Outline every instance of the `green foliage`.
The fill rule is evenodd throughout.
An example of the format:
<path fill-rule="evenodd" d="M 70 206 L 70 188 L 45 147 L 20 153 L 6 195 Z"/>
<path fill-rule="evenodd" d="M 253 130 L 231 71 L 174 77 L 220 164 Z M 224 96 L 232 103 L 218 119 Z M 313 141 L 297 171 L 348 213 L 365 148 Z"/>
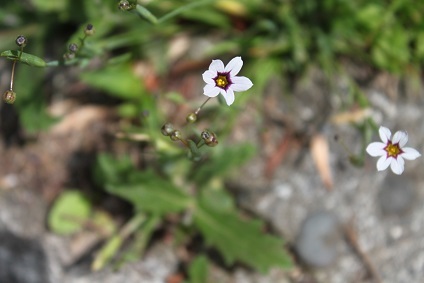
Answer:
<path fill-rule="evenodd" d="M 62 193 L 59 197 L 55 202 L 51 210 L 49 215 L 48 222 L 50 229 L 56 233 L 65 235 L 74 233 L 80 230 L 84 221 L 88 220 L 91 210 L 91 205 L 89 200 L 81 193 L 77 191 L 67 191 Z"/>
<path fill-rule="evenodd" d="M 212 158 L 192 171 L 198 193 L 194 194 L 188 193 L 183 186 L 177 186 L 167 176 L 151 170 L 145 171 L 140 171 L 130 166 L 126 159 L 113 161 L 110 156 L 100 154 L 96 168 L 96 175 L 102 179 L 108 192 L 124 199 L 133 204 L 137 211 L 149 215 L 157 215 L 164 216 L 171 213 L 185 212 L 191 214 L 194 221 L 189 225 L 201 232 L 209 245 L 213 246 L 221 253 L 227 264 L 231 265 L 236 261 L 240 261 L 262 271 L 267 271 L 271 266 L 289 267 L 291 263 L 289 257 L 284 249 L 282 240 L 277 237 L 264 233 L 260 222 L 241 218 L 232 198 L 223 188 L 216 188 L 208 185 L 210 178 L 221 179 L 247 159 L 252 152 L 252 146 L 241 146 L 237 148 L 225 149 L 218 155 Z M 114 239 L 110 244 L 115 249 L 119 246 Z M 197 279 L 204 274 L 198 270 L 195 275 Z M 188 185 L 189 179 L 183 181 Z M 199 267 L 195 269 L 202 269 L 205 267 Z M 206 177 L 206 172 L 211 175 Z M 110 249 L 105 247 L 106 251 Z"/>
<path fill-rule="evenodd" d="M 130 65 L 124 64 L 113 66 L 107 66 L 100 70 L 87 72 L 82 72 L 80 75 L 81 80 L 94 87 L 103 90 L 108 93 L 117 97 L 125 99 L 138 99 L 143 95 L 144 91 L 141 83 L 139 78 L 137 78 L 132 70 Z"/>
<path fill-rule="evenodd" d="M 217 248 L 223 256 L 227 264 L 232 264 L 236 259 L 252 266 L 263 272 L 267 271 L 272 266 L 291 267 L 291 260 L 287 253 L 283 252 L 283 241 L 278 238 L 262 232 L 262 223 L 250 220 L 242 220 L 236 213 L 224 213 L 210 209 L 200 203 L 194 214 L 194 218 L 196 226 L 202 232 L 206 239 L 208 244 Z"/>
<path fill-rule="evenodd" d="M 37 67 L 46 67 L 46 62 L 42 59 L 34 55 L 23 52 L 22 52 L 15 50 L 6 50 L 8 51 L 3 51 L 0 55 L 2 57 L 6 57 L 7 59 L 14 60 L 21 62 L 30 66 Z"/>
<path fill-rule="evenodd" d="M 205 184 L 213 178 L 219 177 L 226 176 L 230 173 L 232 168 L 237 168 L 243 164 L 252 157 L 255 151 L 255 148 L 248 144 L 243 145 L 239 145 L 235 147 L 231 148 L 225 148 L 209 159 L 199 168 L 196 163 L 192 166 L 197 168 L 192 170 L 193 178 L 197 183 L 201 184 Z M 215 172 L 212 175 L 211 172 Z"/>
<path fill-rule="evenodd" d="M 134 204 L 135 208 L 139 210 L 158 214 L 162 214 L 174 212 L 179 212 L 190 206 L 190 197 L 179 188 L 170 182 L 148 170 L 147 172 L 139 172 L 132 174 L 129 183 L 125 184 L 113 185 L 106 186 L 107 191 L 120 197 Z"/>
<path fill-rule="evenodd" d="M 208 268 L 208 262 L 207 258 L 203 255 L 196 257 L 191 263 L 189 267 L 188 272 L 190 280 L 190 283 L 203 283 L 207 282 Z"/>

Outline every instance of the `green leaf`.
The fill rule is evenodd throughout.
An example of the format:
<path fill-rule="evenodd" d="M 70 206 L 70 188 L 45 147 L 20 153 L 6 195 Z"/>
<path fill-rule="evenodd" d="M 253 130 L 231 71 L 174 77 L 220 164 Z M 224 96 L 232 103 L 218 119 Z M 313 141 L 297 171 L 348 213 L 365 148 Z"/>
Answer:
<path fill-rule="evenodd" d="M 65 235 L 74 233 L 78 231 L 82 228 L 83 223 L 88 219 L 91 211 L 91 206 L 90 202 L 81 192 L 75 191 L 64 191 L 55 202 L 52 207 L 49 214 L 48 219 L 48 223 L 51 230 L 56 233 Z"/>
<path fill-rule="evenodd" d="M 20 120 L 24 126 L 27 131 L 31 133 L 35 133 L 40 130 L 48 128 L 59 120 L 58 118 L 52 117 L 45 111 L 47 106 L 46 106 L 45 102 L 40 99 L 35 98 L 31 101 L 26 100 L 24 104 L 19 101 L 21 99 L 20 95 L 24 95 L 23 91 L 17 91 L 17 98 L 18 102 L 16 103 L 18 106 L 20 115 Z"/>
<path fill-rule="evenodd" d="M 370 3 L 365 5 L 356 11 L 356 21 L 368 29 L 373 31 L 377 29 L 381 24 L 383 17 L 380 16 L 384 13 L 383 6 L 375 4 L 376 3 Z"/>
<path fill-rule="evenodd" d="M 157 24 L 158 22 L 158 20 L 148 9 L 141 5 L 137 5 L 136 8 L 136 10 L 140 17 L 153 24 Z"/>
<path fill-rule="evenodd" d="M 206 282 L 208 274 L 208 262 L 207 258 L 203 255 L 199 256 L 197 256 L 192 262 L 189 267 L 188 272 L 190 281 L 188 282 L 193 283 L 202 283 Z"/>
<path fill-rule="evenodd" d="M 98 155 L 95 166 L 93 171 L 94 179 L 98 185 L 103 186 L 107 184 L 118 184 L 124 182 L 128 179 L 130 174 L 135 171 L 135 169 L 129 157 L 128 156 L 124 156 L 120 158 L 114 158 L 112 155 L 103 153 Z"/>
<path fill-rule="evenodd" d="M 41 58 L 34 55 L 19 51 L 15 50 L 5 50 L 7 51 L 3 51 L 0 55 L 1 57 L 5 57 L 10 60 L 16 60 L 21 62 L 30 66 L 39 67 L 46 67 L 46 62 Z"/>
<path fill-rule="evenodd" d="M 86 83 L 92 86 L 105 91 L 112 95 L 120 98 L 129 99 L 136 99 L 143 95 L 144 91 L 141 80 L 135 76 L 134 72 L 129 64 L 124 64 L 120 65 L 114 65 L 108 66 L 100 70 L 95 71 L 91 72 L 84 72 L 80 74 L 80 78 Z"/>
<path fill-rule="evenodd" d="M 37 10 L 47 12 L 56 12 L 63 11 L 68 5 L 68 1 L 66 0 L 57 0 L 53 1 L 45 0 L 32 0 L 31 4 L 32 3 L 35 6 Z"/>
<path fill-rule="evenodd" d="M 257 269 L 262 272 L 266 272 L 270 268 L 274 266 L 289 268 L 292 264 L 290 257 L 284 248 L 282 239 L 278 237 L 266 234 L 262 231 L 261 222 L 250 220 L 242 220 L 239 216 L 234 213 L 224 213 L 213 210 L 205 206 L 201 202 L 194 212 L 194 218 L 195 224 L 204 236 L 208 244 L 215 246 L 221 253 L 226 263 L 230 265 L 237 260 L 241 261 Z"/>
<path fill-rule="evenodd" d="M 188 153 L 189 159 L 190 159 L 194 161 L 199 161 L 201 158 L 201 154 L 199 148 L 198 148 L 196 143 L 192 140 L 187 140 L 189 147 L 189 155 Z"/>
<path fill-rule="evenodd" d="M 118 235 L 114 235 L 116 236 L 111 237 L 107 242 L 97 254 L 93 262 L 91 267 L 93 271 L 96 271 L 102 269 L 118 252 L 123 242 L 123 239 Z"/>
<path fill-rule="evenodd" d="M 208 187 L 201 190 L 200 197 L 201 202 L 204 206 L 216 211 L 225 212 L 232 212 L 236 211 L 236 208 L 234 199 L 225 189 L 221 189 L 211 188 Z"/>
<path fill-rule="evenodd" d="M 138 260 L 142 257 L 147 246 L 154 232 L 159 224 L 160 224 L 161 218 L 156 215 L 150 215 L 146 220 L 134 233 L 132 242 L 128 244 L 128 245 L 122 253 L 122 257 L 118 264 L 118 267 L 125 263 L 129 262 L 133 262 Z"/>
<path fill-rule="evenodd" d="M 107 185 L 107 191 L 124 199 L 132 203 L 138 210 L 162 214 L 181 211 L 187 208 L 191 203 L 191 198 L 179 188 L 174 185 L 170 182 L 162 177 L 150 171 L 145 172 L 136 172 L 134 173 L 130 182 L 126 184 Z"/>
<path fill-rule="evenodd" d="M 418 32 L 416 36 L 416 54 L 420 60 L 424 60 L 424 31 L 420 31 L 422 32 Z"/>
<path fill-rule="evenodd" d="M 145 221 L 145 215 L 141 214 L 136 214 L 120 229 L 119 233 L 110 238 L 97 254 L 92 264 L 92 269 L 96 271 L 102 269 L 118 252 L 118 251 L 127 238 L 135 232 Z"/>
<path fill-rule="evenodd" d="M 223 177 L 229 175 L 232 169 L 238 168 L 254 155 L 255 149 L 252 145 L 244 144 L 246 145 L 240 145 L 236 147 L 226 148 L 212 157 L 212 158 L 205 161 L 205 163 L 200 166 L 196 163 L 193 169 L 193 178 L 198 184 L 203 184 L 216 177 Z"/>
<path fill-rule="evenodd" d="M 372 58 L 374 62 L 378 67 L 394 72 L 399 72 L 403 70 L 403 69 L 409 61 L 410 57 L 410 52 L 409 43 L 410 37 L 406 30 L 400 27 L 394 27 L 392 28 L 383 30 L 379 36 L 376 43 L 371 52 Z"/>

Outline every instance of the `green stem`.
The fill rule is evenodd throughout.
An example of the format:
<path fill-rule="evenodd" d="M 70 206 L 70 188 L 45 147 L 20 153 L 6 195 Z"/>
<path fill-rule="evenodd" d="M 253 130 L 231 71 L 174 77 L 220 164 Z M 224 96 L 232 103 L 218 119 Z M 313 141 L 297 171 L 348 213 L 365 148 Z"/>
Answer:
<path fill-rule="evenodd" d="M 195 113 L 197 116 L 200 111 L 204 106 L 211 98 L 212 97 L 208 97 L 203 103 L 195 112 Z"/>
<path fill-rule="evenodd" d="M 97 255 L 95 259 L 92 264 L 92 270 L 98 270 L 104 267 L 112 258 L 116 254 L 118 250 L 127 238 L 137 230 L 143 223 L 146 219 L 146 214 L 138 213 L 130 219 L 130 221 L 125 224 L 119 232 L 119 233 L 110 238 L 102 248 Z"/>
<path fill-rule="evenodd" d="M 10 86 L 10 90 L 13 91 L 14 78 L 15 68 L 17 60 L 14 60 L 13 62 L 11 76 Z"/>
<path fill-rule="evenodd" d="M 197 145 L 197 148 L 201 148 L 204 144 L 205 146 L 205 141 L 202 139 L 197 143 L 196 147 Z"/>
<path fill-rule="evenodd" d="M 214 2 L 214 0 L 204 0 L 202 1 L 195 1 L 189 4 L 178 8 L 174 10 L 160 18 L 159 17 L 158 23 L 161 23 L 184 12 L 194 8 L 209 4 L 210 3 Z"/>
<path fill-rule="evenodd" d="M 147 9 L 142 6 L 142 3 L 137 4 L 137 12 L 144 18 L 148 20 L 152 23 L 155 24 L 159 24 L 164 22 L 184 12 L 194 8 L 212 3 L 216 1 L 217 0 L 205 0 L 201 1 L 194 1 L 191 3 L 180 7 L 166 14 L 160 18 L 159 19 L 152 14 Z"/>

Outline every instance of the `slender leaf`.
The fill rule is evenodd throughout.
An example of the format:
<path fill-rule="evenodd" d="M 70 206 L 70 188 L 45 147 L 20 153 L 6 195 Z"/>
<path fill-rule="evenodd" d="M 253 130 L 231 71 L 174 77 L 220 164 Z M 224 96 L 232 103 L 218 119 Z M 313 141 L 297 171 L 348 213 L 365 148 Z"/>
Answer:
<path fill-rule="evenodd" d="M 7 51 L 3 51 L 0 55 L 2 57 L 6 57 L 7 59 L 20 61 L 21 62 L 30 66 L 39 67 L 46 67 L 46 62 L 41 58 L 34 55 L 19 51 L 15 50 L 5 50 Z"/>

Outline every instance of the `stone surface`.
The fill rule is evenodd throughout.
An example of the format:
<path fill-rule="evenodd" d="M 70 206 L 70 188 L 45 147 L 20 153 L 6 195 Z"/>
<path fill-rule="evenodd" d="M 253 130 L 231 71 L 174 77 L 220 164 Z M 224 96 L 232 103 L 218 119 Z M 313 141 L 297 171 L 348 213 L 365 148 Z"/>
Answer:
<path fill-rule="evenodd" d="M 314 267 L 326 267 L 332 265 L 338 257 L 338 243 L 342 238 L 341 230 L 336 216 L 329 212 L 322 211 L 313 213 L 306 218 L 303 222 L 298 235 L 296 239 L 295 246 L 296 251 L 302 261 L 307 264 Z"/>

